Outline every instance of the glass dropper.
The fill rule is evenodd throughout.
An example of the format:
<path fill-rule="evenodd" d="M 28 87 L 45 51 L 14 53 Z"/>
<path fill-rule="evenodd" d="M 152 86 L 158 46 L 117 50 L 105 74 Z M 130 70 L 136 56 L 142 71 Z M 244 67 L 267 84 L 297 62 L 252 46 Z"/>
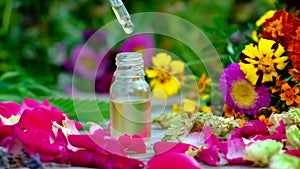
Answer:
<path fill-rule="evenodd" d="M 122 26 L 123 29 L 126 34 L 131 34 L 133 32 L 134 28 L 134 26 L 131 20 L 131 18 L 127 10 L 122 1 L 123 0 L 110 0 L 111 6 L 115 14 L 118 21 Z"/>

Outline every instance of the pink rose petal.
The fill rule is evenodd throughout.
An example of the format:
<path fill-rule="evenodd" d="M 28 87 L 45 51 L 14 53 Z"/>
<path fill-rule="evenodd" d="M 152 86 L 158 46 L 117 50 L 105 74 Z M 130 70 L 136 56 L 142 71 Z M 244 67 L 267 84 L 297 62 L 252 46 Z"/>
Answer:
<path fill-rule="evenodd" d="M 183 153 L 187 151 L 191 146 L 195 148 L 196 149 L 198 148 L 194 146 L 189 144 L 177 142 L 171 142 L 159 141 L 155 143 L 154 143 L 153 147 L 155 154 L 159 154 L 169 152 L 175 152 L 179 153 L 179 152 Z"/>
<path fill-rule="evenodd" d="M 63 146 L 61 145 L 57 145 L 52 143 L 51 140 L 52 139 L 50 135 L 48 133 L 41 130 L 25 131 L 25 132 L 17 128 L 16 129 L 16 130 L 18 137 L 24 145 L 25 146 L 30 149 L 37 152 L 43 153 L 54 154 L 59 154 L 61 150 L 62 152 Z"/>
<path fill-rule="evenodd" d="M 300 149 L 295 149 L 297 150 L 285 150 L 285 152 L 283 153 L 290 155 L 300 158 Z"/>
<path fill-rule="evenodd" d="M 198 153 L 197 159 L 205 163 L 210 165 L 215 166 L 219 165 L 220 156 L 216 145 L 212 145 L 214 146 L 211 146 L 207 148 L 202 149 L 199 154 Z"/>
<path fill-rule="evenodd" d="M 248 120 L 244 126 L 240 128 L 235 129 L 231 136 L 231 138 L 242 138 L 242 137 L 246 138 L 257 135 L 269 135 L 269 132 L 267 126 L 262 122 L 258 120 Z"/>
<path fill-rule="evenodd" d="M 14 125 L 5 125 L 1 126 L 0 124 L 0 141 L 5 138 L 9 136 L 12 136 L 14 132 Z"/>
<path fill-rule="evenodd" d="M 113 154 L 107 155 L 103 155 L 97 154 L 94 158 L 94 162 L 99 169 L 106 168 L 102 166 L 107 166 L 107 168 L 112 169 L 143 169 L 145 168 L 145 164 L 142 161 L 135 159 L 122 156 L 120 156 Z"/>
<path fill-rule="evenodd" d="M 218 147 L 220 151 L 221 152 L 225 155 L 225 159 L 231 164 L 238 164 L 240 165 L 247 164 L 250 162 L 243 159 L 245 155 L 245 148 L 246 146 L 242 138 L 234 138 L 222 143 L 218 144 Z"/>
<path fill-rule="evenodd" d="M 276 132 L 274 134 L 270 135 L 258 135 L 251 137 L 255 140 L 262 140 L 271 139 L 276 141 L 281 142 L 286 139 L 285 128 L 284 123 L 282 120 L 278 123 L 280 124 L 276 127 Z"/>
<path fill-rule="evenodd" d="M 210 146 L 215 145 L 219 143 L 219 139 L 215 134 L 211 134 L 211 135 L 206 141 L 205 139 L 205 144 L 209 145 Z"/>
<path fill-rule="evenodd" d="M 13 115 L 20 115 L 20 112 L 19 112 L 21 105 L 18 104 L 13 102 L 0 102 L 0 115 L 6 118 L 8 118 L 12 116 Z"/>
<path fill-rule="evenodd" d="M 68 140 L 72 146 L 74 146 L 80 148 L 84 148 L 91 151 L 94 151 L 100 154 L 109 154 L 105 149 L 101 147 L 97 144 L 96 144 L 94 140 L 92 140 L 90 135 L 84 134 L 80 134 L 82 135 L 68 135 Z"/>
<path fill-rule="evenodd" d="M 116 168 L 125 169 L 142 169 L 144 168 L 144 164 L 143 162 L 138 160 L 120 156 L 112 154 L 99 154 L 95 152 L 86 150 L 80 150 L 75 152 L 69 151 L 67 157 L 68 155 L 68 160 L 70 164 L 74 166 L 91 167 L 96 167 L 100 169 L 118 169 Z"/>
<path fill-rule="evenodd" d="M 147 163 L 148 169 L 201 169 L 201 168 L 196 160 L 192 157 L 188 155 L 183 153 L 169 152 L 167 153 L 160 154 L 155 156 Z"/>
<path fill-rule="evenodd" d="M 118 140 L 125 149 L 125 150 L 134 152 L 139 153 L 146 153 L 146 146 L 145 142 L 141 136 L 137 135 L 130 136 L 126 134 L 124 134 L 120 136 Z"/>

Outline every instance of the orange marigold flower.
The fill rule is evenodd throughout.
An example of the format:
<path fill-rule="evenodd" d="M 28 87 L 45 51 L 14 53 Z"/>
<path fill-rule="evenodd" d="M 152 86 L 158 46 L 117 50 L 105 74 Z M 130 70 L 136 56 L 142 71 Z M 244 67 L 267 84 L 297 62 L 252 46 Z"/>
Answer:
<path fill-rule="evenodd" d="M 282 85 L 282 89 L 283 91 L 280 95 L 282 101 L 286 101 L 286 105 L 289 106 L 295 104 L 293 103 L 297 104 L 300 104 L 300 96 L 298 95 L 299 91 L 299 87 L 298 86 L 294 86 L 292 89 L 288 83 L 286 83 Z"/>
<path fill-rule="evenodd" d="M 265 115 L 260 115 L 258 118 L 260 121 L 264 123 L 268 126 L 270 126 L 274 124 L 270 121 L 269 117 L 268 119 Z"/>
<path fill-rule="evenodd" d="M 289 72 L 290 75 L 292 75 L 292 79 L 290 80 L 295 81 L 299 81 L 300 79 L 300 71 L 299 70 L 294 68 L 295 69 L 290 69 Z"/>
<path fill-rule="evenodd" d="M 242 118 L 240 122 L 240 126 L 243 127 L 245 124 L 246 123 L 246 119 Z"/>
<path fill-rule="evenodd" d="M 227 104 L 224 104 L 223 110 L 224 112 L 224 117 L 227 118 L 233 117 L 236 118 L 242 119 L 246 116 L 245 115 L 239 112 L 237 112 Z"/>
<path fill-rule="evenodd" d="M 223 109 L 225 119 L 226 118 L 228 118 L 234 116 L 235 111 L 227 104 L 224 104 Z"/>
<path fill-rule="evenodd" d="M 282 85 L 286 83 L 288 83 L 284 80 L 279 79 L 282 77 L 280 75 L 276 77 L 276 82 L 274 87 L 271 87 L 271 92 L 274 93 L 281 91 Z"/>
<path fill-rule="evenodd" d="M 237 112 L 231 108 L 228 104 L 224 104 L 223 110 L 224 112 L 224 118 L 228 118 L 233 117 L 236 119 L 240 119 L 240 126 L 243 127 L 246 122 L 245 115 L 246 114 L 242 114 L 239 112 Z"/>
<path fill-rule="evenodd" d="M 292 23 L 291 22 L 294 18 L 293 14 L 290 13 L 283 10 L 278 10 L 273 16 L 272 18 L 266 19 L 266 21 L 263 25 L 263 30 L 261 34 L 260 35 L 261 38 L 272 39 L 280 43 L 282 43 L 282 40 L 281 42 L 280 37 L 284 37 L 286 35 L 285 31 L 285 27 L 286 29 L 288 23 Z"/>
<path fill-rule="evenodd" d="M 212 81 L 211 80 L 210 78 L 206 78 L 206 74 L 204 73 L 203 73 L 200 78 L 198 82 L 197 81 L 198 88 L 198 92 L 199 94 L 203 92 L 206 88 L 207 84 L 208 84 Z"/>

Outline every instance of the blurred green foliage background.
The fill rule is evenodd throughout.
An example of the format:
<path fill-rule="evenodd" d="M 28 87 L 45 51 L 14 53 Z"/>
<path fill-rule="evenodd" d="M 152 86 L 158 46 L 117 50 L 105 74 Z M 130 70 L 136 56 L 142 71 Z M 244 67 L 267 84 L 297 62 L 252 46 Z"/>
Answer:
<path fill-rule="evenodd" d="M 104 25 L 116 19 L 112 11 L 108 0 L 16 0 L 2 0 L 0 3 L 0 74 L 2 75 L 10 71 L 19 72 L 3 78 L 0 84 L 1 90 L 10 85 L 18 83 L 24 86 L 24 81 L 32 81 L 30 85 L 37 84 L 55 90 L 57 89 L 57 79 L 59 74 L 64 71 L 61 66 L 57 61 L 59 57 L 56 49 L 58 45 L 62 43 L 66 45 L 67 56 L 74 45 L 82 43 L 82 32 L 88 29 L 98 29 Z M 134 0 L 124 0 L 124 3 L 130 13 L 151 12 L 162 12 L 172 14 L 180 17 L 192 23 L 204 31 L 215 47 L 225 65 L 229 62 L 227 55 L 230 44 L 238 44 L 243 42 L 244 34 L 247 34 L 248 22 L 254 22 L 266 11 L 270 9 L 275 9 L 274 4 L 277 0 L 167 0 L 169 1 L 155 0 L 140 1 Z M 192 62 L 190 55 L 194 55 L 189 48 L 179 42 L 167 37 L 160 37 L 156 47 L 163 49 L 179 54 L 185 62 Z M 196 75 L 200 75 L 202 70 L 192 69 Z M 43 90 L 44 94 L 51 94 L 51 91 Z M 9 91 L 2 90 L 2 94 Z M 15 86 L 17 90 L 20 86 Z M 29 93 L 25 92 L 24 96 Z M 2 81 L 4 80 L 11 79 L 7 81 Z"/>

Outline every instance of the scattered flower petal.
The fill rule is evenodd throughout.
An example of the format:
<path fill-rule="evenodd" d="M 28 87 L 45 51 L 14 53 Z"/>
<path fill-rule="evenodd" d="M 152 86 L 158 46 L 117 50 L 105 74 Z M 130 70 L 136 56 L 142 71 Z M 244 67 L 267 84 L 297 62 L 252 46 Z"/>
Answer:
<path fill-rule="evenodd" d="M 201 169 L 201 168 L 198 163 L 194 158 L 183 153 L 169 152 L 167 153 L 165 153 L 154 156 L 147 164 L 148 169 L 162 169 L 160 168 L 169 169 Z"/>

